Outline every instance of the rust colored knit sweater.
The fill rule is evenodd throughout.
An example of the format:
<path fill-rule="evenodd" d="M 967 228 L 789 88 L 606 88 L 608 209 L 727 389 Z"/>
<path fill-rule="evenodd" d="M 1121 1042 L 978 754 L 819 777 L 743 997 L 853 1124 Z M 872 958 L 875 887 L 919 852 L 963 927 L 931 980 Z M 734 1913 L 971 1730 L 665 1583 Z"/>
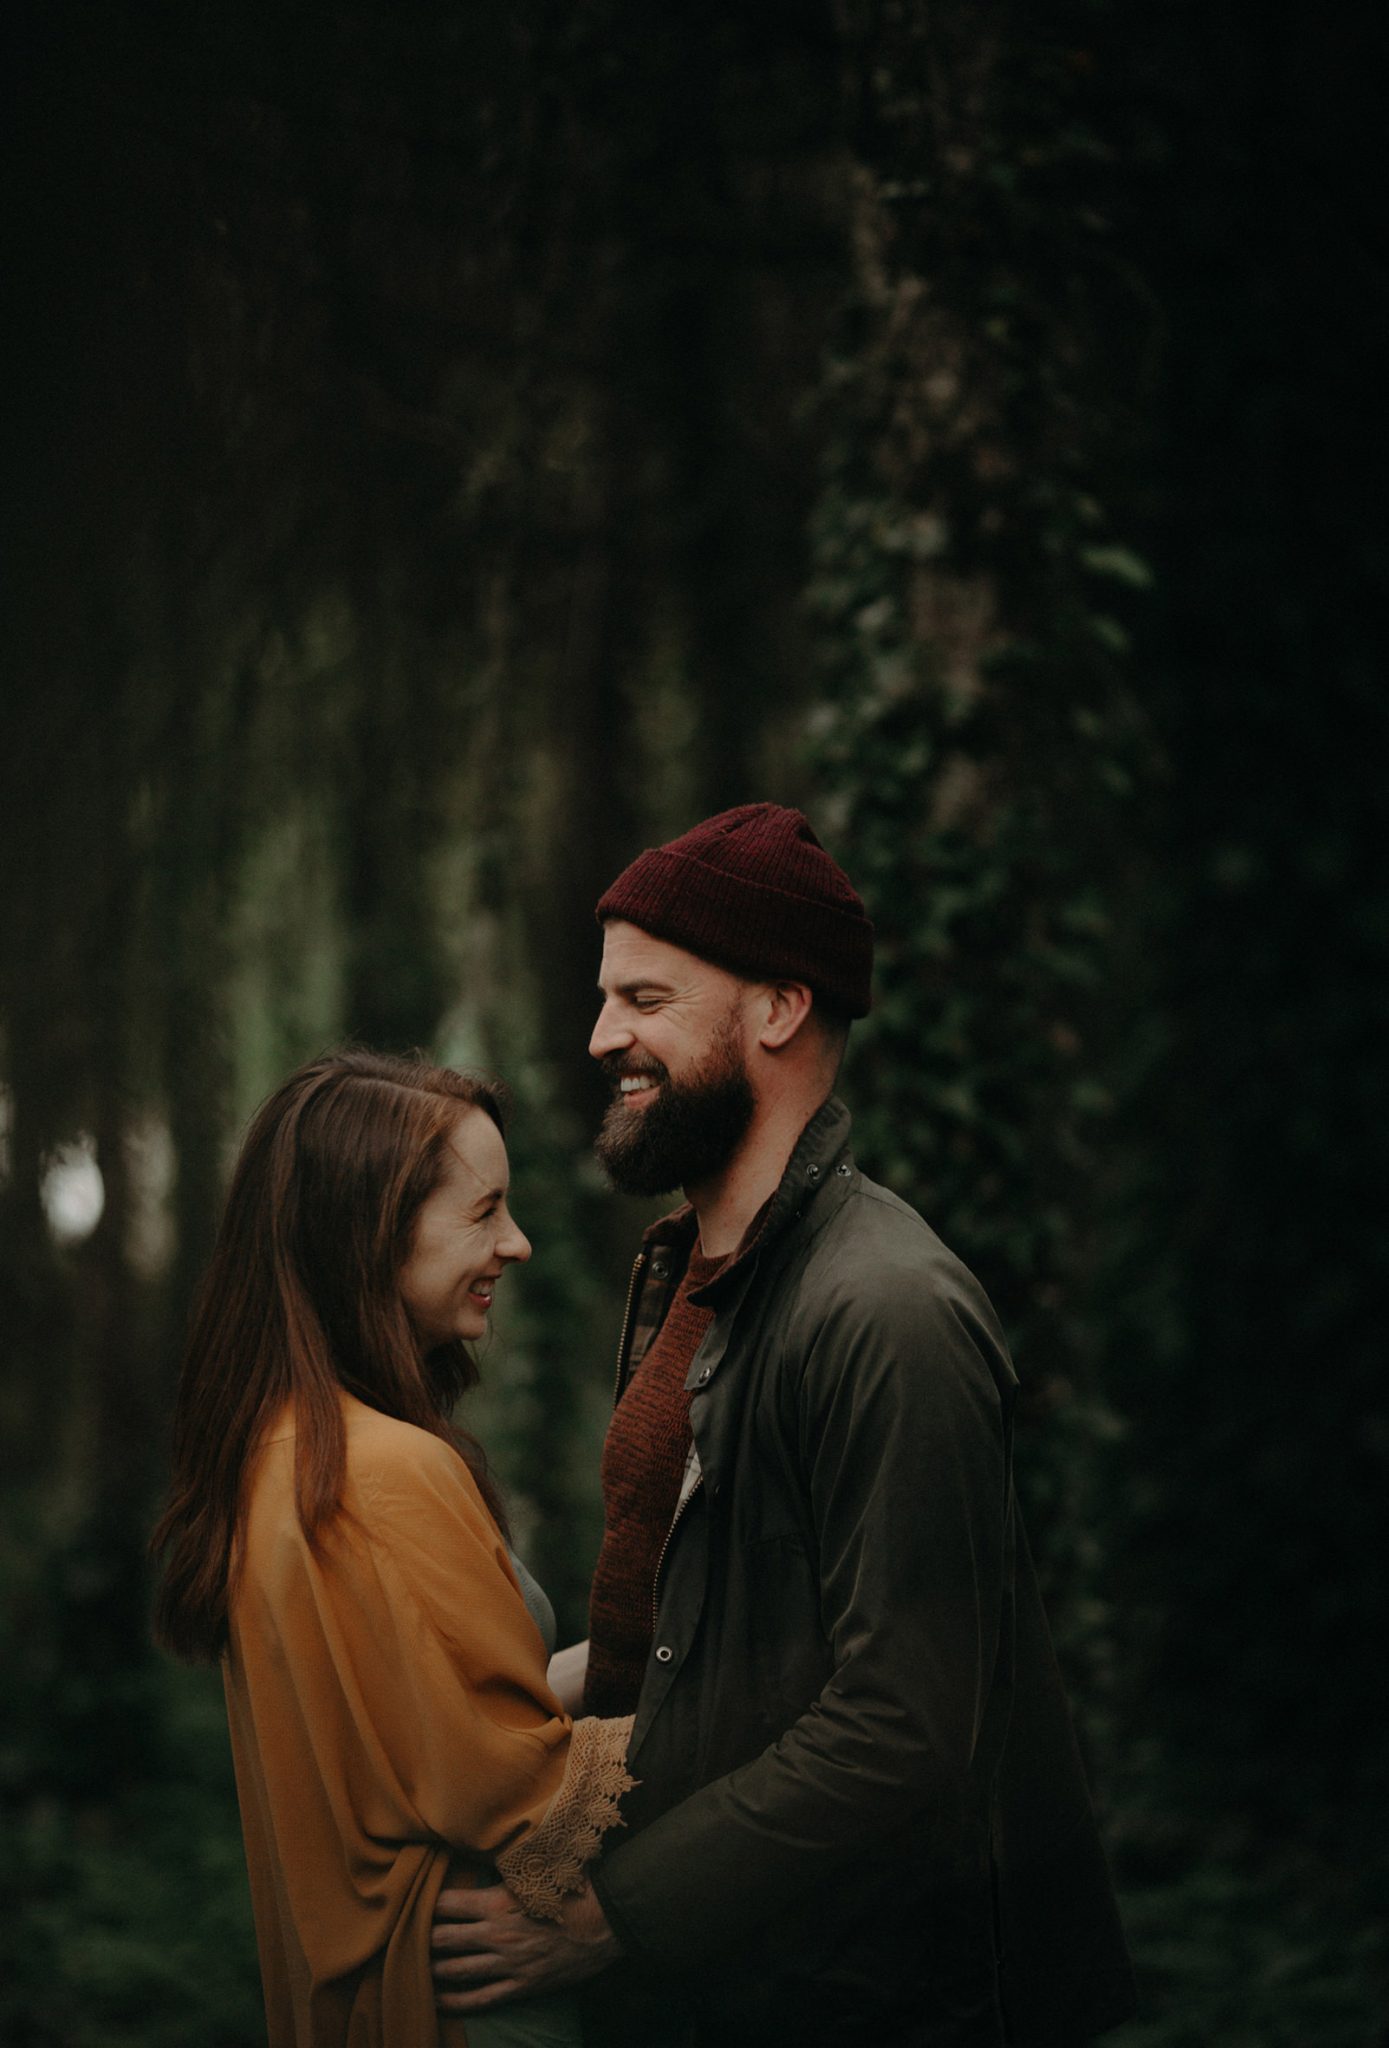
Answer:
<path fill-rule="evenodd" d="M 607 1433 L 601 1469 L 606 1528 L 593 1583 L 590 1607 L 590 1647 L 584 1702 L 586 1713 L 625 1714 L 633 1712 L 652 1643 L 655 1572 L 676 1510 L 690 1446 L 689 1395 L 684 1383 L 696 1350 L 712 1320 L 713 1310 L 690 1304 L 689 1293 L 708 1283 L 727 1261 L 706 1258 L 696 1249 L 663 1323 L 620 1399 Z"/>

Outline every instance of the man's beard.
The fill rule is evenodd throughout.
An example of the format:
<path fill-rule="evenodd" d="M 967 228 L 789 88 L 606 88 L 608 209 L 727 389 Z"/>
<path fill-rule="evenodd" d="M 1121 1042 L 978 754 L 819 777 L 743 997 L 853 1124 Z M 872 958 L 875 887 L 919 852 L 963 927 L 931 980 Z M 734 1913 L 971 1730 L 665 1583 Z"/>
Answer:
<path fill-rule="evenodd" d="M 609 1105 L 595 1142 L 596 1151 L 614 1186 L 623 1193 L 646 1196 L 664 1193 L 677 1187 L 697 1187 L 725 1169 L 751 1123 L 755 1106 L 753 1091 L 730 1020 L 725 1023 L 702 1066 L 677 1083 L 661 1063 L 616 1053 L 605 1056 L 603 1067 L 613 1085 L 623 1071 L 649 1073 L 656 1082 L 656 1093 L 643 1109 L 628 1107 L 619 1094 Z"/>

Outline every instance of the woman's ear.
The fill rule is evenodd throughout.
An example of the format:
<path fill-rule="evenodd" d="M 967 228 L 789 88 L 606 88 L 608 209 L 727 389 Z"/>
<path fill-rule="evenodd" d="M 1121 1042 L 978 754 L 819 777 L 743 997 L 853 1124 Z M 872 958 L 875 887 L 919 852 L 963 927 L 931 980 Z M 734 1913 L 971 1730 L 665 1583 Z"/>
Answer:
<path fill-rule="evenodd" d="M 776 1050 L 790 1043 L 803 1026 L 812 1009 L 812 992 L 807 985 L 796 982 L 767 983 L 762 1025 L 758 1033 L 758 1044 L 768 1050 Z"/>

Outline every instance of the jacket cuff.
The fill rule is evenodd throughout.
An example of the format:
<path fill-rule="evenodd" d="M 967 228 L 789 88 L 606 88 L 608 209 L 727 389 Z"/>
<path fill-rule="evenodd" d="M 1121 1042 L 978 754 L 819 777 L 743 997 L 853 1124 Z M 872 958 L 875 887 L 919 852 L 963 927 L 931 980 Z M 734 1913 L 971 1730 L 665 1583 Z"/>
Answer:
<path fill-rule="evenodd" d="M 618 1802 L 636 1783 L 627 1772 L 625 1760 L 631 1736 L 633 1716 L 617 1718 L 584 1717 L 573 1724 L 562 1783 L 540 1823 L 494 1858 L 501 1876 L 530 1916 L 552 1921 L 560 1920 L 564 1899 L 582 1889 L 586 1865 L 594 1859 L 604 1833 L 623 1823 Z"/>

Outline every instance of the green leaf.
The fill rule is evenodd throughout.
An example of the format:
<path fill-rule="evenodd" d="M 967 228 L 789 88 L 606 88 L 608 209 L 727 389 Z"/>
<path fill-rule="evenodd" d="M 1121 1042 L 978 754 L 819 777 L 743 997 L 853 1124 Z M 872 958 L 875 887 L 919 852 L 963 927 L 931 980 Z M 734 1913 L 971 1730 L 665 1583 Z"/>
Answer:
<path fill-rule="evenodd" d="M 1083 548 L 1080 552 L 1080 559 L 1084 567 L 1093 574 L 1108 578 L 1132 588 L 1146 590 L 1153 586 L 1154 578 L 1151 568 L 1137 553 L 1123 546 L 1110 544 Z"/>

